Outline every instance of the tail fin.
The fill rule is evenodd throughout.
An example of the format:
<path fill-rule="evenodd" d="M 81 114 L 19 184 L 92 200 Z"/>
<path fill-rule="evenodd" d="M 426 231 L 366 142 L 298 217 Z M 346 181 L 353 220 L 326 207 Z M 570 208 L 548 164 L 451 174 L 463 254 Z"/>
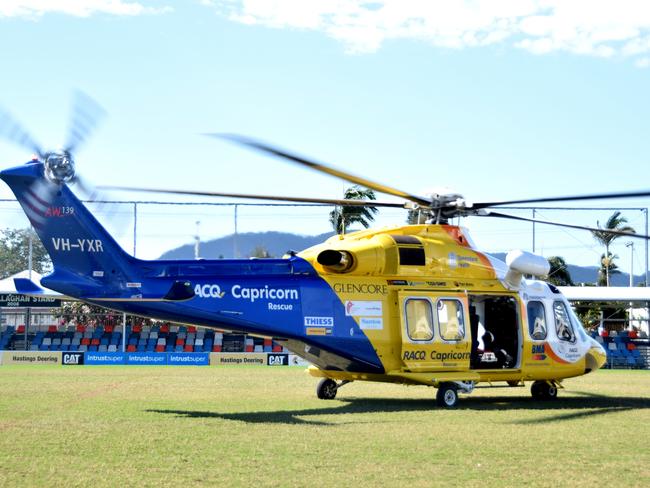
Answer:
<path fill-rule="evenodd" d="M 123 251 L 115 241 L 65 184 L 57 185 L 49 182 L 44 176 L 43 163 L 35 161 L 25 165 L 5 170 L 0 173 L 0 178 L 6 182 L 12 190 L 53 261 L 54 273 L 43 280 L 45 285 L 63 293 L 79 296 L 80 288 L 89 285 L 99 286 L 103 277 L 127 278 L 135 259 Z M 70 282 L 73 277 L 77 283 L 75 293 L 61 289 L 57 282 Z"/>

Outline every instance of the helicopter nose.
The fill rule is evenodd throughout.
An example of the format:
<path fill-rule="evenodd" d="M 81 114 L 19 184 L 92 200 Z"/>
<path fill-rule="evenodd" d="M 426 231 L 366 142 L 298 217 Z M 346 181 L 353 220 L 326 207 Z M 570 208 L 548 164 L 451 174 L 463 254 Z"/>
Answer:
<path fill-rule="evenodd" d="M 586 355 L 586 372 L 590 372 L 596 370 L 600 368 L 606 363 L 607 359 L 606 353 L 604 347 L 592 338 L 592 345 Z"/>

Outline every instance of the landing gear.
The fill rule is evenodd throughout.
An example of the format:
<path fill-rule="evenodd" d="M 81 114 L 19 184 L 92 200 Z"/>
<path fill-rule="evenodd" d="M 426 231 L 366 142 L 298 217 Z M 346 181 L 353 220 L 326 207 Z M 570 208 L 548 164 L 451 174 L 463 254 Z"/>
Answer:
<path fill-rule="evenodd" d="M 339 388 L 350 382 L 349 380 L 345 380 L 338 384 L 333 380 L 329 378 L 324 378 L 319 381 L 316 391 L 318 399 L 330 400 L 334 399 L 336 395 Z"/>
<path fill-rule="evenodd" d="M 458 402 L 458 388 L 456 384 L 452 383 L 441 383 L 438 389 L 436 397 L 437 405 L 446 408 L 452 408 L 456 406 Z"/>
<path fill-rule="evenodd" d="M 558 388 L 554 383 L 545 381 L 535 381 L 531 387 L 531 392 L 533 399 L 538 400 L 553 400 L 557 398 Z"/>

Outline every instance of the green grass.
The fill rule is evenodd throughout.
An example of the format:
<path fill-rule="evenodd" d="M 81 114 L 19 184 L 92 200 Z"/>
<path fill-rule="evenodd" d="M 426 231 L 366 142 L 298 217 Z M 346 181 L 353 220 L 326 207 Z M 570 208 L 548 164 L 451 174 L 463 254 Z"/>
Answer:
<path fill-rule="evenodd" d="M 76 367 L 0 366 L 0 486 L 322 486 L 565 486 L 650 486 L 650 371 L 604 371 L 567 381 L 556 403 L 534 403 L 527 388 L 480 389 L 470 396 L 462 396 L 457 410 L 441 410 L 434 405 L 435 389 L 357 382 L 343 387 L 334 402 L 315 399 L 315 380 L 298 368 L 236 367 Z"/>

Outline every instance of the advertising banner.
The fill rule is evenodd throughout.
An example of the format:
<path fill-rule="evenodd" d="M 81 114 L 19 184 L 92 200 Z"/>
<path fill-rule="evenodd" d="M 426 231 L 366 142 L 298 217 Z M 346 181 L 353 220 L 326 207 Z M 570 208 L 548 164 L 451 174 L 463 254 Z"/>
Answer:
<path fill-rule="evenodd" d="M 61 352 L 62 360 L 62 365 L 84 365 L 84 352 Z"/>
<path fill-rule="evenodd" d="M 213 366 L 236 365 L 267 365 L 267 353 L 210 353 L 210 365 Z"/>
<path fill-rule="evenodd" d="M 279 354 L 269 353 L 267 357 L 267 366 L 287 366 L 289 363 L 289 354 Z"/>
<path fill-rule="evenodd" d="M 90 365 L 122 365 L 126 363 L 125 353 L 117 352 L 85 352 L 85 364 Z"/>
<path fill-rule="evenodd" d="M 207 366 L 210 364 L 210 353 L 168 353 L 168 365 Z"/>
<path fill-rule="evenodd" d="M 289 366 L 298 366 L 305 367 L 310 366 L 311 363 L 310 363 L 304 359 L 299 356 L 294 354 L 290 354 L 289 357 Z"/>
<path fill-rule="evenodd" d="M 126 364 L 131 365 L 165 365 L 167 362 L 167 353 L 155 353 L 135 352 L 133 353 L 126 353 Z"/>
<path fill-rule="evenodd" d="M 61 352 L 29 351 L 5 351 L 3 354 L 3 358 L 2 363 L 6 365 L 13 364 L 40 364 L 61 365 Z"/>

